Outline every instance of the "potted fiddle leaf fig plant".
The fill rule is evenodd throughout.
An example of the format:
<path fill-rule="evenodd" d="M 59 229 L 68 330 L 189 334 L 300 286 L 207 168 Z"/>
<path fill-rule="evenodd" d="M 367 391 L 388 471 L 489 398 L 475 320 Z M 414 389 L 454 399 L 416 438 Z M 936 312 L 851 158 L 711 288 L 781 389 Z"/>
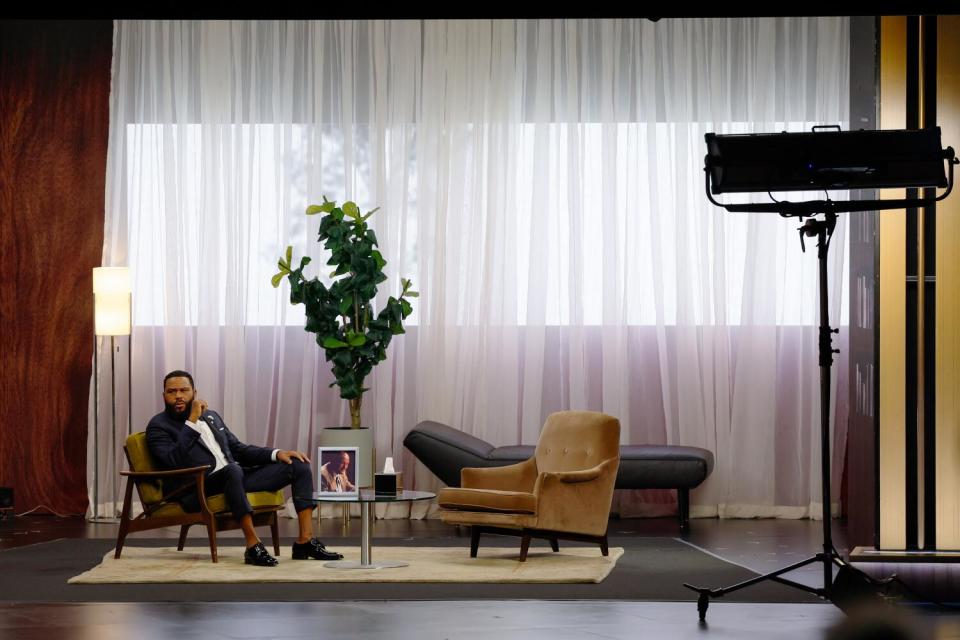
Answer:
<path fill-rule="evenodd" d="M 285 255 L 278 262 L 279 272 L 272 277 L 272 285 L 277 289 L 285 275 L 290 285 L 290 304 L 304 304 L 306 316 L 305 330 L 316 334 L 316 343 L 324 349 L 326 360 L 331 363 L 335 380 L 330 386 L 338 385 L 341 398 L 349 401 L 352 428 L 361 428 L 361 407 L 363 394 L 369 389 L 363 383 L 376 364 L 386 359 L 386 351 L 393 336 L 404 333 L 403 322 L 412 312 L 411 298 L 418 297 L 418 292 L 411 290 L 411 280 L 402 279 L 400 297 L 389 297 L 381 310 L 375 313 L 374 302 L 380 284 L 388 279 L 383 270 L 387 263 L 378 249 L 378 239 L 367 221 L 379 208 L 363 214 L 354 202 L 348 201 L 339 206 L 324 195 L 322 204 L 308 206 L 305 213 L 309 216 L 324 214 L 320 221 L 318 240 L 331 255 L 326 264 L 334 268 L 331 277 L 335 279 L 329 287 L 315 277 L 308 279 L 302 272 L 312 259 L 305 256 L 300 259 L 299 267 L 294 270 L 292 246 L 288 246 Z"/>

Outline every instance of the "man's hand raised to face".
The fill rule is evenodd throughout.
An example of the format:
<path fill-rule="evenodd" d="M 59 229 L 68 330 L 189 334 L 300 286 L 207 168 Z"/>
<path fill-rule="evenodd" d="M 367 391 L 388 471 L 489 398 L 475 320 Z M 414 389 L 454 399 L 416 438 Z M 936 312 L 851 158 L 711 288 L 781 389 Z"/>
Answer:
<path fill-rule="evenodd" d="M 193 422 L 197 422 L 200 418 L 203 412 L 206 411 L 208 404 L 203 400 L 198 398 L 195 393 L 191 406 L 191 410 L 189 418 L 189 421 Z"/>
<path fill-rule="evenodd" d="M 277 461 L 286 463 L 291 465 L 294 458 L 301 460 L 302 462 L 309 463 L 310 461 L 309 457 L 305 454 L 301 452 L 289 450 L 282 450 L 277 452 Z"/>

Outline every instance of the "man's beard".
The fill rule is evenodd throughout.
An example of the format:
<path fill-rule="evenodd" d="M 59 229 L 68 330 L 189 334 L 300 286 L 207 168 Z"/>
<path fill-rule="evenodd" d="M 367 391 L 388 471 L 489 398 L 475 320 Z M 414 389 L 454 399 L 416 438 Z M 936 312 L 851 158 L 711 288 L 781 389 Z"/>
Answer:
<path fill-rule="evenodd" d="M 191 409 L 191 401 L 187 401 L 185 405 L 184 410 L 180 412 L 176 411 L 175 404 L 165 403 L 165 412 L 171 419 L 182 422 L 186 421 L 189 417 Z"/>

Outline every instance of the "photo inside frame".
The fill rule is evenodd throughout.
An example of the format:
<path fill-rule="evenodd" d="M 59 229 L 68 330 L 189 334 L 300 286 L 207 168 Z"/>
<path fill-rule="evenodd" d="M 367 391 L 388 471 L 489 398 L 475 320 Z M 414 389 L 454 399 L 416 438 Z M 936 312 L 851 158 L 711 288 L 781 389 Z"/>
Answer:
<path fill-rule="evenodd" d="M 358 453 L 358 447 L 319 447 L 317 456 L 318 464 L 317 480 L 318 484 L 318 493 L 322 495 L 354 495 L 358 493 L 356 464 Z"/>

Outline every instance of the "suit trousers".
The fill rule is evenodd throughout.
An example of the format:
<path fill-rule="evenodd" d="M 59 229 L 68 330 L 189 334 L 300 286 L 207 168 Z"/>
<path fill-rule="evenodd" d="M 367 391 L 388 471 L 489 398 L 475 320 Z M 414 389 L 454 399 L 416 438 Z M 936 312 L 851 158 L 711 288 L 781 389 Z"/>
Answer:
<path fill-rule="evenodd" d="M 253 511 L 246 495 L 246 492 L 275 491 L 291 485 L 294 507 L 297 512 L 315 507 L 312 497 L 314 486 L 310 465 L 294 458 L 291 464 L 277 462 L 255 467 L 244 468 L 235 463 L 228 464 L 220 470 L 210 474 L 205 479 L 205 494 L 209 496 L 223 493 L 230 509 L 234 516 L 239 519 Z M 200 509 L 198 496 L 194 493 L 182 499 L 181 504 L 186 511 L 195 512 Z"/>

